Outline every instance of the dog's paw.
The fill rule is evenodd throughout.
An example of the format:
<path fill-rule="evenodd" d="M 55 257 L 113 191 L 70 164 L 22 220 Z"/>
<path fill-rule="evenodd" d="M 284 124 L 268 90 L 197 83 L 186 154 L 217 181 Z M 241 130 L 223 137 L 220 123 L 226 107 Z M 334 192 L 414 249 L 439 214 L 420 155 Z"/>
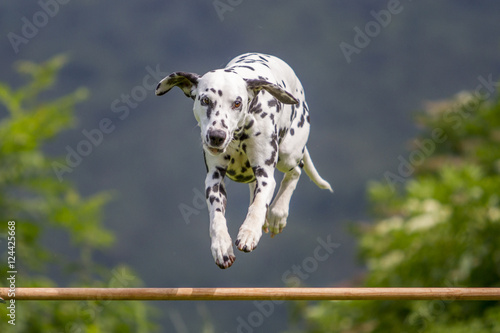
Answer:
<path fill-rule="evenodd" d="M 262 230 L 260 229 L 257 231 L 246 228 L 241 227 L 239 231 L 237 239 L 235 244 L 240 251 L 247 252 L 251 252 L 256 248 L 262 234 Z"/>
<path fill-rule="evenodd" d="M 231 238 L 229 236 L 225 237 L 214 237 L 212 240 L 211 249 L 214 260 L 217 266 L 223 269 L 229 268 L 234 262 L 235 258 L 233 250 Z"/>
<path fill-rule="evenodd" d="M 267 218 L 266 219 L 266 220 L 263 226 L 262 227 L 262 231 L 265 233 L 269 233 L 269 224 Z"/>
<path fill-rule="evenodd" d="M 273 237 L 278 234 L 282 232 L 287 223 L 288 211 L 283 210 L 276 207 L 272 207 L 269 211 L 267 216 L 266 223 L 268 224 L 268 228 L 271 233 L 271 237 Z"/>

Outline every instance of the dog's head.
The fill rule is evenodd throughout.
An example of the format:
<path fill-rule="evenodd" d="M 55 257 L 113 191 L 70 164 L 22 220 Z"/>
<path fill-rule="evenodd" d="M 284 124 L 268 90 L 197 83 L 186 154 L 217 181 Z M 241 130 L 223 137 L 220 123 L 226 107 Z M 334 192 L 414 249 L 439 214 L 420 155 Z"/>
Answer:
<path fill-rule="evenodd" d="M 196 119 L 201 129 L 201 135 L 204 149 L 212 155 L 217 155 L 225 151 L 237 131 L 242 130 L 245 123 L 245 118 L 248 114 L 248 110 L 252 100 L 257 94 L 262 89 L 268 92 L 279 101 L 285 104 L 297 104 L 298 102 L 292 95 L 277 85 L 264 80 L 256 79 L 245 79 L 233 72 L 222 69 L 209 72 L 201 76 L 197 74 L 184 72 L 175 72 L 162 79 L 156 89 L 156 95 L 160 96 L 171 90 L 174 86 L 178 86 L 183 91 L 185 95 L 194 99 L 193 111 Z"/>

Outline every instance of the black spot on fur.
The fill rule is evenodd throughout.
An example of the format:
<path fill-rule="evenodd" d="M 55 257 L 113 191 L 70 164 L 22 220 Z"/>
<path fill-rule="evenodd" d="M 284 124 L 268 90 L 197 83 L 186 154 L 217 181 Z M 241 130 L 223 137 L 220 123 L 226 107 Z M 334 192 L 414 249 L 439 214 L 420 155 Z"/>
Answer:
<path fill-rule="evenodd" d="M 253 68 L 254 67 L 243 65 L 239 65 L 234 67 L 237 67 L 246 68 L 251 70 L 254 71 L 256 70 Z"/>
<path fill-rule="evenodd" d="M 265 162 L 266 165 L 270 165 L 269 166 L 274 164 L 276 156 L 276 151 L 273 151 L 270 158 L 267 160 Z"/>
<path fill-rule="evenodd" d="M 220 189 L 219 187 L 220 193 L 222 196 L 227 197 L 227 194 L 225 188 L 223 184 L 220 184 Z M 225 208 L 225 201 L 226 199 L 225 198 L 223 200 L 224 206 Z"/>
<path fill-rule="evenodd" d="M 243 141 L 249 138 L 249 135 L 246 133 L 242 133 L 240 137 L 239 138 L 240 141 Z"/>
<path fill-rule="evenodd" d="M 210 118 L 211 114 L 213 110 L 217 105 L 217 101 L 215 101 L 213 102 L 208 105 L 207 106 L 207 118 Z"/>
<path fill-rule="evenodd" d="M 295 131 L 294 131 L 293 127 L 291 130 L 290 128 L 290 133 L 293 137 Z"/>
<path fill-rule="evenodd" d="M 253 125 L 254 124 L 254 120 L 253 119 L 243 128 L 246 130 L 250 129 Z"/>
<path fill-rule="evenodd" d="M 276 134 L 273 134 L 272 139 L 270 143 L 273 148 L 274 151 L 277 151 L 278 150 L 277 141 L 276 143 L 277 139 L 277 138 Z"/>
<path fill-rule="evenodd" d="M 305 120 L 305 118 L 303 114 L 301 116 L 300 123 L 299 121 L 298 126 L 299 128 L 303 127 Z"/>
<path fill-rule="evenodd" d="M 224 178 L 224 177 L 226 173 L 226 169 L 225 169 L 221 167 L 216 167 L 216 168 L 219 172 L 222 178 Z"/>
<path fill-rule="evenodd" d="M 292 105 L 291 107 L 292 111 L 290 115 L 290 122 L 292 122 L 295 117 L 296 113 L 296 110 L 295 105 Z"/>
<path fill-rule="evenodd" d="M 253 113 L 257 114 L 261 112 L 262 112 L 262 107 L 261 103 L 257 103 L 258 99 L 256 98 L 255 98 L 254 99 L 250 105 L 249 109 L 249 113 Z"/>
<path fill-rule="evenodd" d="M 261 167 L 254 167 L 251 169 L 253 169 L 255 176 L 260 177 L 265 177 L 267 178 L 268 176 L 265 170 Z"/>
<path fill-rule="evenodd" d="M 283 139 L 287 132 L 288 131 L 284 128 L 280 128 L 279 131 L 278 135 L 279 139 L 279 143 L 281 143 L 282 139 Z"/>
<path fill-rule="evenodd" d="M 266 112 L 262 112 L 261 117 L 261 118 L 265 118 L 267 115 L 267 113 Z"/>
<path fill-rule="evenodd" d="M 254 175 L 249 175 L 251 176 L 244 177 L 242 181 L 242 182 L 246 182 L 245 183 L 254 181 L 255 179 Z"/>
<path fill-rule="evenodd" d="M 223 92 L 220 90 L 218 90 L 218 95 L 221 96 L 223 95 Z"/>

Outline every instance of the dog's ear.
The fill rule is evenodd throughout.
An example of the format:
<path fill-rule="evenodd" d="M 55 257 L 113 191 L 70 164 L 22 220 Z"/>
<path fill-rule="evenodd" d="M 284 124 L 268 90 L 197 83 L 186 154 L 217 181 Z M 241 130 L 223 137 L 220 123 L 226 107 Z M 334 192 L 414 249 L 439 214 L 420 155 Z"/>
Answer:
<path fill-rule="evenodd" d="M 268 92 L 279 101 L 285 104 L 298 104 L 298 100 L 295 98 L 288 92 L 279 86 L 275 84 L 269 82 L 265 80 L 255 79 L 245 79 L 247 86 L 255 95 L 262 89 L 266 90 Z"/>
<path fill-rule="evenodd" d="M 194 96 L 191 96 L 191 93 L 193 86 L 197 86 L 200 77 L 198 74 L 186 72 L 175 72 L 165 77 L 165 78 L 160 81 L 156 88 L 155 93 L 157 96 L 161 96 L 171 90 L 174 86 L 178 86 L 184 93 L 187 97 L 194 98 Z"/>

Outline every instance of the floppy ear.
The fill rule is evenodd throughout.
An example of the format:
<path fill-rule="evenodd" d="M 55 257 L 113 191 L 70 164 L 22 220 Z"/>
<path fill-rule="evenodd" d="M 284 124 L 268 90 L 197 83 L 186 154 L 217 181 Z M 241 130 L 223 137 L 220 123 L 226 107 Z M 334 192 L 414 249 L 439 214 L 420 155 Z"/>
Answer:
<path fill-rule="evenodd" d="M 255 79 L 245 79 L 248 89 L 252 90 L 256 95 L 262 88 L 268 92 L 279 101 L 285 104 L 298 104 L 298 100 L 296 99 L 289 93 L 278 85 L 271 83 L 265 80 Z"/>
<path fill-rule="evenodd" d="M 196 86 L 200 77 L 198 74 L 186 72 L 175 72 L 165 77 L 165 78 L 160 81 L 156 88 L 155 95 L 160 96 L 166 93 L 171 90 L 174 86 L 178 86 L 184 93 L 187 97 L 191 97 L 191 92 L 193 85 Z"/>

